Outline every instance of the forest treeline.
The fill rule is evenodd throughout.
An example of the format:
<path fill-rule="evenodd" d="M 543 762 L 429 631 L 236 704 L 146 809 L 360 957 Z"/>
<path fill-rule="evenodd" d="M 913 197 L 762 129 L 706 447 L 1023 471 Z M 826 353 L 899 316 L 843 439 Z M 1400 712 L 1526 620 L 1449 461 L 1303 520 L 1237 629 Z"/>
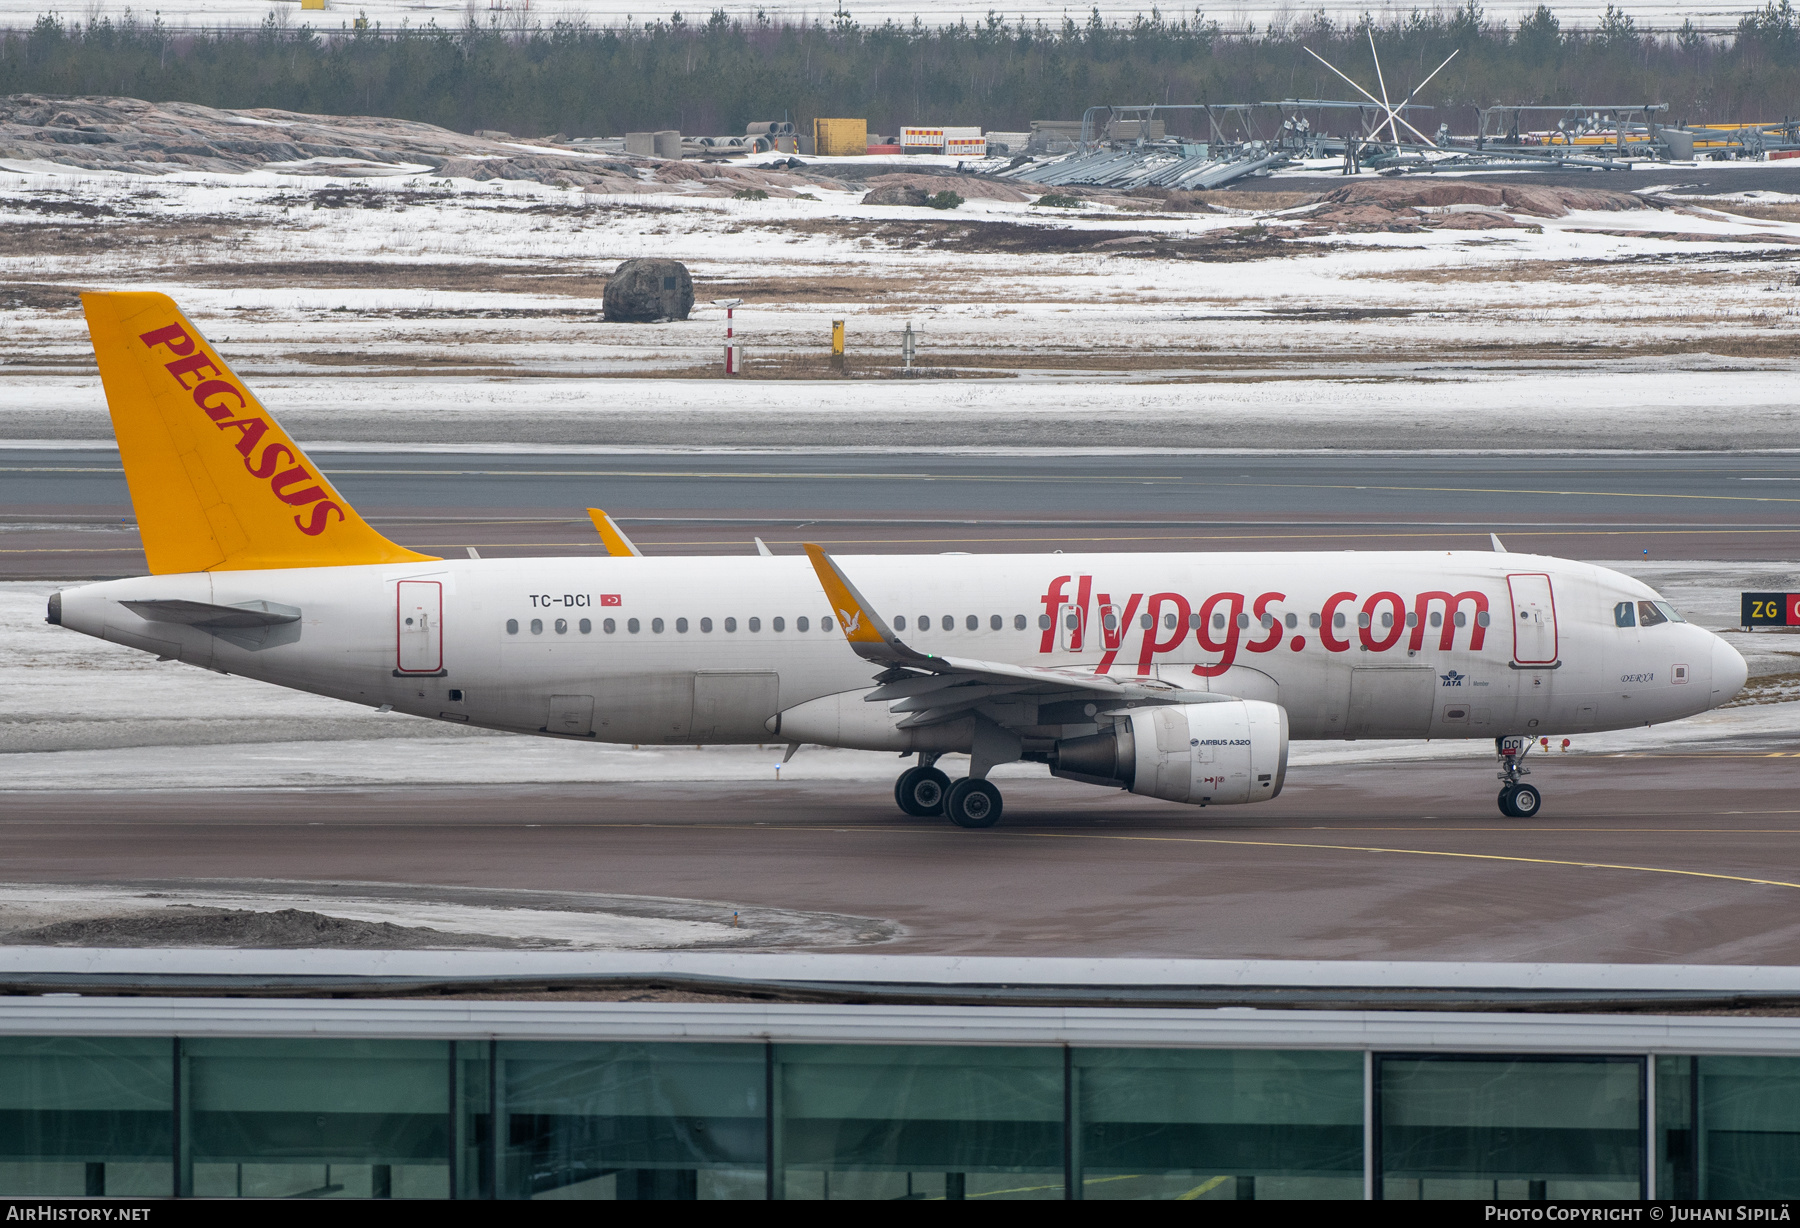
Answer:
<path fill-rule="evenodd" d="M 287 25 L 273 13 L 259 28 L 196 33 L 126 16 L 71 23 L 51 15 L 0 36 L 0 93 L 123 95 L 149 100 L 417 119 L 464 131 L 489 127 L 523 135 L 602 135 L 669 127 L 691 134 L 741 132 L 749 121 L 788 117 L 806 125 L 815 116 L 865 116 L 873 131 L 892 132 L 903 124 L 971 124 L 994 130 L 1022 130 L 1034 119 L 1076 119 L 1089 104 L 1253 102 L 1293 97 L 1348 98 L 1352 92 L 1307 54 L 1309 47 L 1373 88 L 1368 37 L 1377 44 L 1390 89 L 1405 90 L 1455 50 L 1458 57 L 1419 96 L 1458 132 L 1473 130 L 1473 107 L 1494 103 L 1668 103 L 1677 121 L 1777 120 L 1800 111 L 1800 15 L 1787 0 L 1771 0 L 1723 38 L 1693 28 L 1650 35 L 1628 13 L 1611 7 L 1593 27 L 1571 28 L 1544 6 L 1515 24 L 1489 19 L 1475 0 L 1458 7 L 1345 26 L 1318 15 L 1299 21 L 1229 28 L 1201 13 L 1172 19 L 1153 13 L 1128 22 L 1011 23 L 992 15 L 981 23 L 863 25 L 842 13 L 832 22 L 670 18 L 624 27 L 510 19 L 461 27 L 349 28 L 331 34 Z"/>

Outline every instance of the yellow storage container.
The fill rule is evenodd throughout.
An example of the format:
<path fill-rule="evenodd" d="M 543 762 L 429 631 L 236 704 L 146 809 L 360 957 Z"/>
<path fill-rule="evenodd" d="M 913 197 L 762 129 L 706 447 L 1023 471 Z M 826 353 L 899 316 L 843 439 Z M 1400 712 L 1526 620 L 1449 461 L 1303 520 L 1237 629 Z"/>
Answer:
<path fill-rule="evenodd" d="M 304 10 L 324 10 L 326 7 L 326 0 L 301 0 L 301 8 Z"/>
<path fill-rule="evenodd" d="M 814 156 L 859 156 L 865 154 L 867 149 L 867 121 L 863 119 L 827 119 L 822 118 L 814 120 Z"/>

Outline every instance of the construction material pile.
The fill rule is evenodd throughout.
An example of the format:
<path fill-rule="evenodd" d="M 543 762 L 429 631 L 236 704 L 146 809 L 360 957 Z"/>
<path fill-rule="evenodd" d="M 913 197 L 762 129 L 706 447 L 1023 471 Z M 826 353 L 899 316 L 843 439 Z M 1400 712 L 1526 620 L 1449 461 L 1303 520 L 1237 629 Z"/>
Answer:
<path fill-rule="evenodd" d="M 1502 185 L 1456 181 L 1417 182 L 1382 180 L 1353 183 L 1328 193 L 1306 211 L 1287 215 L 1287 219 L 1302 222 L 1297 233 L 1303 236 L 1354 233 L 1404 233 L 1428 230 L 1477 230 L 1529 228 L 1534 224 L 1526 219 L 1563 217 L 1574 211 L 1626 211 L 1656 207 L 1636 195 L 1611 190 L 1532 185 Z"/>
<path fill-rule="evenodd" d="M 1201 190 L 1220 187 L 1243 177 L 1268 172 L 1287 161 L 1287 155 L 1266 150 L 1258 145 L 1246 147 L 1238 157 L 1214 157 L 1205 145 L 1149 145 L 1076 154 L 1051 162 L 1021 167 L 1008 173 L 1015 179 L 1048 187 L 1078 185 L 1124 189 L 1147 187 Z"/>

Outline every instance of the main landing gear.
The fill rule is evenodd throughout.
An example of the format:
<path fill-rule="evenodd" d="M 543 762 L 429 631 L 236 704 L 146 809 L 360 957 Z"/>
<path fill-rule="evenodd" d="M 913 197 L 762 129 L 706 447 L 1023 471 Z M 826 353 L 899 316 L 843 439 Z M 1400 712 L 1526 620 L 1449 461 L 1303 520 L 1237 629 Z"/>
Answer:
<path fill-rule="evenodd" d="M 1498 777 L 1504 784 L 1497 798 L 1500 812 L 1508 818 L 1532 818 L 1538 813 L 1542 802 L 1540 791 L 1531 785 L 1520 783 L 1520 778 L 1530 772 L 1521 765 L 1533 744 L 1531 739 L 1517 734 L 1496 738 L 1496 745 L 1501 767 Z"/>
<path fill-rule="evenodd" d="M 970 777 L 951 782 L 945 774 L 934 766 L 936 755 L 921 755 L 921 764 L 900 774 L 895 785 L 895 799 L 901 811 L 916 817 L 945 816 L 958 826 L 966 828 L 984 828 L 993 826 L 1001 816 L 1003 805 L 999 790 L 990 781 Z"/>

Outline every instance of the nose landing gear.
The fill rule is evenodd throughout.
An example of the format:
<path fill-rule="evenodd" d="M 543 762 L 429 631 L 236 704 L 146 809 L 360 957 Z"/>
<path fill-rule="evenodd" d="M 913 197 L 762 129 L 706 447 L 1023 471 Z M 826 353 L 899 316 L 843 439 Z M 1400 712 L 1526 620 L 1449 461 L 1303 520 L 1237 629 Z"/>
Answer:
<path fill-rule="evenodd" d="M 1528 784 L 1521 783 L 1520 778 L 1530 772 L 1521 765 L 1532 746 L 1531 739 L 1518 735 L 1508 735 L 1495 739 L 1501 767 L 1498 777 L 1503 783 L 1497 799 L 1500 812 L 1508 818 L 1531 818 L 1538 813 L 1542 800 L 1540 791 Z"/>

